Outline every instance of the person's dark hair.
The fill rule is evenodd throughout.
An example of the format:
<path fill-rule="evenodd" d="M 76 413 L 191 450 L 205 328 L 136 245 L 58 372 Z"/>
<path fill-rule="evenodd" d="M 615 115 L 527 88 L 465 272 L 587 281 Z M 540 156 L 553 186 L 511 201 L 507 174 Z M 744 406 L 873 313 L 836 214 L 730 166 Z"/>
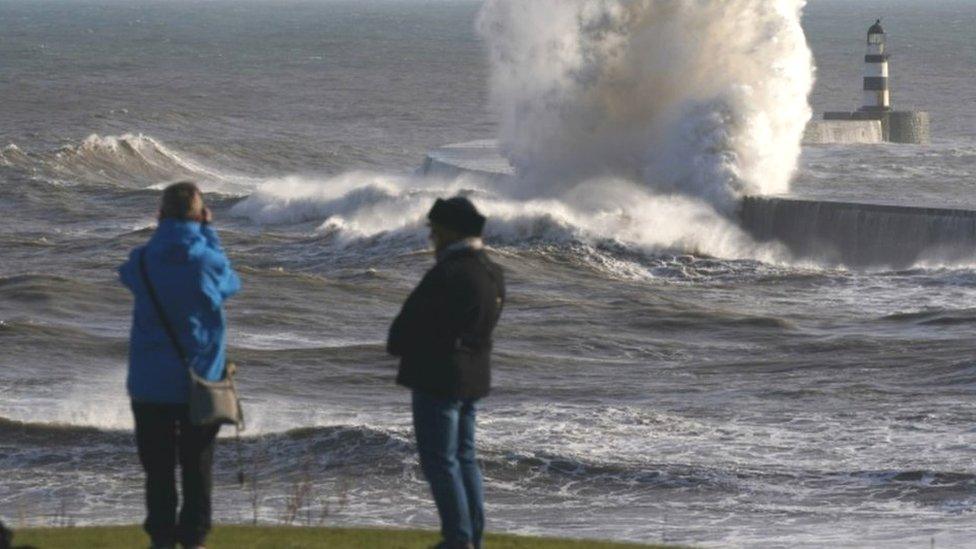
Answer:
<path fill-rule="evenodd" d="M 202 195 L 196 183 L 185 181 L 172 184 L 166 187 L 163 193 L 160 210 L 160 216 L 163 218 L 186 219 L 193 213 L 193 209 L 196 197 Z"/>

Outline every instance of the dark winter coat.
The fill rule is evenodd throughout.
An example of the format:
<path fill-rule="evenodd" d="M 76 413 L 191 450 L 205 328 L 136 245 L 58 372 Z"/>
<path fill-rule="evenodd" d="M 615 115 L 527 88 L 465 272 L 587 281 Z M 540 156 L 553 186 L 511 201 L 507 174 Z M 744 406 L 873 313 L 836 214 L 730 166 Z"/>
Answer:
<path fill-rule="evenodd" d="M 397 384 L 445 398 L 478 399 L 488 394 L 491 382 L 490 363 L 493 331 L 501 313 L 506 295 L 502 268 L 490 261 L 482 249 L 463 247 L 445 253 L 410 295 L 390 328 L 387 348 L 389 353 L 401 358 Z"/>

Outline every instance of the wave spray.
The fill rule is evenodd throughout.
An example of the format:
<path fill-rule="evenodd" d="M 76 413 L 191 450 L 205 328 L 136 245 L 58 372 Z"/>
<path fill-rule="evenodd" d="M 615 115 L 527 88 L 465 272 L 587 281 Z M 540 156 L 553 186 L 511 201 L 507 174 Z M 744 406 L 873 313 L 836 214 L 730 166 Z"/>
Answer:
<path fill-rule="evenodd" d="M 559 194 L 583 181 L 609 176 L 633 181 L 654 194 L 676 194 L 703 199 L 719 211 L 730 212 L 740 195 L 786 192 L 800 152 L 800 139 L 811 114 L 808 98 L 813 82 L 812 57 L 799 22 L 805 0 L 486 0 L 479 16 L 478 29 L 488 43 L 492 66 L 492 102 L 501 115 L 500 146 L 520 175 L 526 194 Z"/>
<path fill-rule="evenodd" d="M 355 239 L 378 234 L 409 234 L 422 241 L 420 220 L 435 195 L 469 192 L 489 217 L 488 236 L 493 242 L 618 242 L 626 248 L 655 253 L 664 251 L 775 262 L 790 261 L 788 253 L 778 245 L 756 244 L 731 218 L 741 195 L 786 192 L 799 155 L 801 135 L 811 115 L 808 99 L 813 80 L 812 58 L 800 25 L 801 0 L 486 0 L 476 24 L 487 44 L 491 66 L 491 99 L 499 115 L 499 139 L 502 151 L 519 172 L 516 182 L 485 182 L 474 176 L 445 181 L 352 173 L 325 181 L 270 181 L 234 210 L 260 223 L 323 221 L 319 229 Z"/>

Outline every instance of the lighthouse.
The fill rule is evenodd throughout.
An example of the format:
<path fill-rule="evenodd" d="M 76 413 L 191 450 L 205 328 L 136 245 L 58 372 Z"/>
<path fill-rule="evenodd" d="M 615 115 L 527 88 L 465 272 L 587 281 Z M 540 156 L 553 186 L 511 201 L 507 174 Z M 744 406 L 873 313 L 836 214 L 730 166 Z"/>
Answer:
<path fill-rule="evenodd" d="M 885 32 L 879 19 L 868 29 L 863 82 L 863 105 L 856 111 L 828 111 L 823 114 L 823 121 L 812 121 L 808 124 L 804 138 L 805 144 L 846 143 L 881 143 L 886 142 L 910 144 L 926 144 L 930 142 L 930 114 L 923 111 L 893 111 L 890 98 L 888 56 Z"/>
<path fill-rule="evenodd" d="M 863 102 L 860 111 L 871 112 L 887 112 L 891 110 L 890 101 L 888 55 L 886 51 L 886 37 L 879 18 L 868 30 L 863 85 Z"/>

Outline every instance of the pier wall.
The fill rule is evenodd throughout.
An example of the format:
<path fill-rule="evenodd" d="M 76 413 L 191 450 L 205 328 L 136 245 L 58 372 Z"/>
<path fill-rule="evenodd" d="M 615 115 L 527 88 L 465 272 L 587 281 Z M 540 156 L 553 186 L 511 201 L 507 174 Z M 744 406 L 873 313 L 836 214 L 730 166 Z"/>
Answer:
<path fill-rule="evenodd" d="M 921 261 L 944 263 L 976 262 L 976 211 L 783 198 L 751 196 L 742 199 L 738 214 L 740 225 L 758 241 L 779 241 L 788 247 L 796 257 L 813 259 L 825 264 L 840 264 L 855 267 L 876 267 L 907 268 Z"/>

